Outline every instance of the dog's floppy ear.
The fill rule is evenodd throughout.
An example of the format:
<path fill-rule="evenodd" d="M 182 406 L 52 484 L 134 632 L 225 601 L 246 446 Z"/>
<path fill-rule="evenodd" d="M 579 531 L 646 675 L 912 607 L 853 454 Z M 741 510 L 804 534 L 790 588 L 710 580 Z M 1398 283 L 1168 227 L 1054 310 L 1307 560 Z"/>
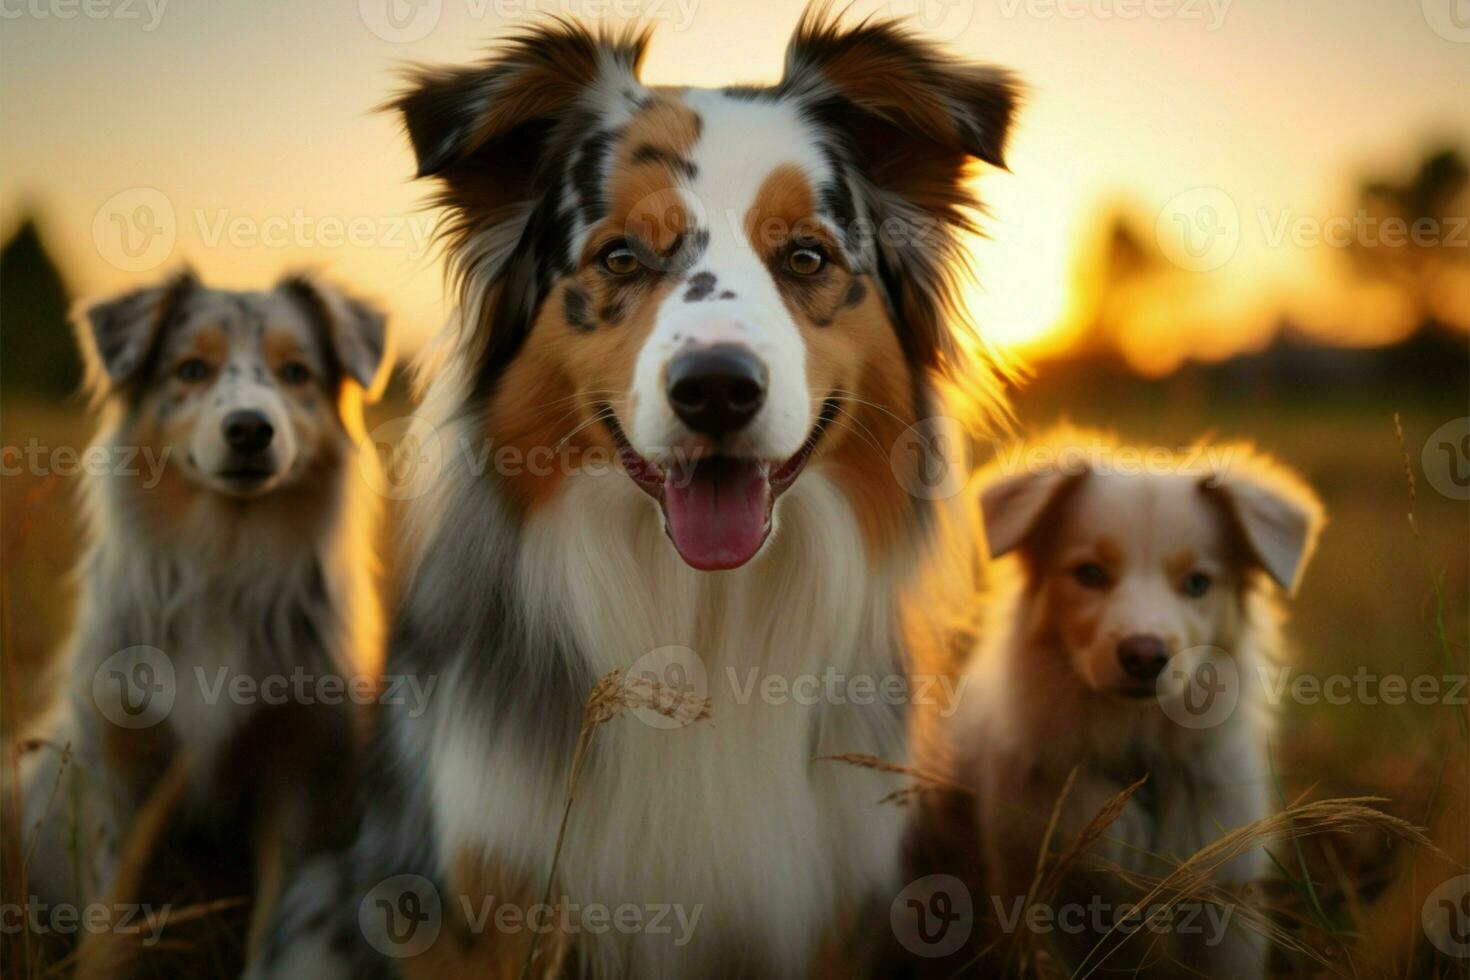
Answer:
<path fill-rule="evenodd" d="M 1227 468 L 1223 475 L 1206 479 L 1201 485 L 1204 491 L 1220 497 L 1252 556 L 1273 580 L 1289 593 L 1294 591 L 1314 548 L 1325 519 L 1322 504 L 1310 487 L 1286 471 L 1257 461 L 1254 465 Z"/>
<path fill-rule="evenodd" d="M 998 478 L 985 484 L 981 492 L 981 513 L 989 557 L 998 558 L 1015 550 L 1031 536 L 1043 518 L 1068 490 L 1076 486 L 1084 474 L 1066 472 L 1060 469 L 1049 469 Z"/>
<path fill-rule="evenodd" d="M 137 289 L 113 298 L 76 304 L 72 316 L 73 326 L 86 367 L 86 385 L 95 398 L 138 379 L 143 371 L 166 323 L 192 291 L 199 288 L 199 281 L 191 269 L 186 268 L 154 285 Z"/>
<path fill-rule="evenodd" d="M 301 304 L 321 330 L 334 358 L 344 374 L 361 386 L 368 401 L 375 401 L 385 386 L 391 359 L 387 354 L 387 323 L 385 314 L 369 304 L 342 291 L 335 286 L 303 273 L 293 273 L 283 278 L 275 287 Z"/>
<path fill-rule="evenodd" d="M 912 353 L 931 367 L 958 356 L 948 324 L 957 310 L 953 269 L 967 267 L 957 234 L 975 230 L 973 213 L 979 207 L 965 180 L 970 162 L 976 159 L 1003 168 L 1006 143 L 1018 101 L 1018 84 L 1005 69 L 956 60 L 892 22 L 869 20 L 844 29 L 825 5 L 817 4 L 804 15 L 788 48 L 781 90 L 798 100 L 809 117 L 839 137 L 839 155 L 852 165 L 845 177 L 854 181 L 877 230 L 878 276 Z"/>

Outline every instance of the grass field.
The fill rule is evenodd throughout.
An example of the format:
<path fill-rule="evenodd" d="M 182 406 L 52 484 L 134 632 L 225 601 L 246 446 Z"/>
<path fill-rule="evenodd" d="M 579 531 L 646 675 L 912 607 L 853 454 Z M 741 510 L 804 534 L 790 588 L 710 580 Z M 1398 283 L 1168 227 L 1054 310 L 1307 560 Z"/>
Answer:
<path fill-rule="evenodd" d="M 1292 871 L 1321 932 L 1333 938 L 1322 948 L 1345 976 L 1464 977 L 1470 962 L 1438 956 L 1426 941 L 1420 916 L 1425 894 L 1438 883 L 1463 872 L 1470 853 L 1470 818 L 1466 806 L 1470 742 L 1465 733 L 1464 689 L 1445 677 L 1470 673 L 1466 641 L 1470 567 L 1470 507 L 1435 490 L 1422 471 L 1421 450 L 1430 432 L 1467 411 L 1461 392 L 1423 393 L 1401 402 L 1389 397 L 1238 396 L 1205 401 L 1180 384 L 1083 388 L 1052 384 L 1044 376 L 1016 400 L 1024 430 L 1037 430 L 1056 420 L 1107 427 L 1144 444 L 1183 446 L 1202 433 L 1252 441 L 1306 475 L 1326 502 L 1330 522 L 1292 608 L 1288 629 L 1293 664 L 1305 674 L 1436 677 L 1462 704 L 1284 702 L 1274 754 L 1285 797 L 1292 800 L 1360 796 L 1383 797 L 1382 809 L 1428 829 L 1449 860 L 1413 854 L 1384 834 L 1368 832 L 1310 840 Z M 73 596 L 67 574 L 77 555 L 76 493 L 80 477 L 25 470 L 0 477 L 4 652 L 7 665 L 4 732 L 12 732 L 19 695 L 66 634 Z M 8 447 L 85 447 L 89 433 L 81 405 L 21 402 L 4 406 L 0 440 Z M 404 413 L 403 403 L 375 407 L 373 421 Z M 1299 958 L 1290 967 L 1299 976 L 1323 970 Z M 1401 413 L 1402 443 L 1395 427 L 1395 411 Z"/>

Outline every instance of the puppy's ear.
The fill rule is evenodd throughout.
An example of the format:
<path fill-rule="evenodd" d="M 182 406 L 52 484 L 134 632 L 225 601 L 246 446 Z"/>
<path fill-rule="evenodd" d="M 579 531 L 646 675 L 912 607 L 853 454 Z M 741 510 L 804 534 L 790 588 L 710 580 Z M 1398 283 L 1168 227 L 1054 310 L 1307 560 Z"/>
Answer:
<path fill-rule="evenodd" d="M 191 292 L 199 288 L 199 281 L 191 269 L 185 268 L 162 282 L 109 299 L 76 304 L 72 314 L 73 327 L 86 367 L 86 385 L 95 399 L 130 383 L 141 375 L 166 323 L 170 321 Z"/>
<path fill-rule="evenodd" d="M 369 304 L 311 276 L 297 273 L 286 276 L 277 285 L 277 290 L 293 298 L 305 308 L 323 334 L 332 355 L 344 373 L 362 387 L 366 399 L 371 403 L 379 397 L 386 382 L 391 359 L 387 354 L 387 327 L 385 314 Z"/>
<path fill-rule="evenodd" d="M 408 75 L 408 88 L 388 106 L 400 113 L 416 157 L 418 177 L 436 177 L 442 184 L 436 203 L 450 209 L 445 232 L 470 346 L 465 352 L 489 376 L 506 364 L 524 339 L 536 307 L 556 275 L 571 269 L 569 213 L 586 225 L 601 219 L 606 203 L 600 189 L 613 135 L 598 125 L 606 107 L 622 99 L 632 105 L 646 93 L 636 78 L 649 35 L 631 30 L 620 35 L 595 34 L 571 22 L 561 22 L 524 31 L 487 62 L 466 68 L 419 68 Z M 576 187 L 576 201 L 559 201 L 560 184 Z"/>
<path fill-rule="evenodd" d="M 1293 592 L 1312 553 L 1325 519 L 1322 504 L 1313 490 L 1293 475 L 1277 467 L 1259 463 L 1241 468 L 1246 472 L 1235 472 L 1233 466 L 1221 476 L 1206 479 L 1201 485 L 1204 492 L 1218 495 L 1252 556 L 1274 581 L 1289 593 Z"/>
<path fill-rule="evenodd" d="M 1018 548 L 1035 532 L 1043 518 L 1063 496 L 1083 478 L 1080 474 L 1053 469 L 1000 478 L 985 485 L 981 492 L 981 511 L 988 551 L 991 558 L 998 558 Z"/>
<path fill-rule="evenodd" d="M 1003 168 L 1005 148 L 1018 101 L 1018 84 L 1005 69 L 956 60 L 892 22 L 866 21 L 844 29 L 826 4 L 809 7 L 788 47 L 781 91 L 796 100 L 807 117 L 833 134 L 838 180 L 823 195 L 837 202 L 850 197 L 849 184 L 857 189 L 865 213 L 881 232 L 875 236 L 881 284 L 911 353 L 931 368 L 960 358 L 948 324 L 958 307 L 952 270 L 968 267 L 958 234 L 975 230 L 973 215 L 979 208 L 965 177 L 972 159 Z"/>

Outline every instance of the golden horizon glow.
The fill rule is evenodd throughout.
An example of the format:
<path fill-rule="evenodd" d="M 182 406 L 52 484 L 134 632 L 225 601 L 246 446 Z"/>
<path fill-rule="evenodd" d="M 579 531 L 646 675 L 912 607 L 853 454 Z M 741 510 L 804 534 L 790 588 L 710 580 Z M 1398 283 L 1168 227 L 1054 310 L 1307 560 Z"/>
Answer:
<path fill-rule="evenodd" d="M 1013 66 L 1029 87 L 1004 171 L 980 176 L 987 236 L 969 243 L 979 278 L 965 294 L 987 341 L 1030 361 L 1065 351 L 1096 316 L 1102 291 L 1096 264 L 1106 220 L 1122 201 L 1146 247 L 1169 253 L 1169 207 L 1217 188 L 1233 211 L 1239 240 L 1227 261 L 1205 270 L 1163 267 L 1106 301 L 1129 324 L 1117 346 L 1140 371 L 1165 373 L 1186 359 L 1216 359 L 1266 344 L 1283 318 L 1322 343 L 1359 346 L 1398 339 L 1415 319 L 1400 295 L 1346 276 L 1342 251 L 1279 233 L 1301 219 L 1319 225 L 1351 211 L 1356 181 L 1373 174 L 1404 175 L 1431 145 L 1470 145 L 1470 63 L 1465 46 L 1437 34 L 1416 5 L 1306 0 L 1288 5 L 1226 5 L 1218 24 L 1174 17 L 1126 19 L 1048 14 L 1046 5 L 949 4 L 936 24 L 914 0 L 859 0 L 848 16 L 887 11 L 929 28 L 957 55 Z M 402 350 L 412 352 L 446 316 L 441 259 L 430 247 L 433 220 L 395 118 L 370 111 L 396 87 L 395 67 L 407 61 L 462 63 L 483 57 L 483 39 L 506 35 L 513 23 L 497 15 L 505 4 L 445 1 L 433 31 L 404 44 L 375 34 L 355 5 L 264 11 L 225 5 L 167 8 L 153 31 L 120 22 L 27 16 L 5 21 L 0 32 L 0 76 L 23 95 L 0 103 L 0 223 L 5 231 L 32 208 L 78 293 L 124 289 L 185 261 L 223 285 L 260 286 L 290 267 L 311 266 L 377 298 L 392 314 Z M 785 42 L 804 2 L 653 4 L 647 0 L 656 29 L 643 77 L 652 84 L 717 85 L 779 78 Z M 166 201 L 177 235 L 166 260 L 145 271 L 123 267 L 93 237 L 94 226 L 116 194 L 154 188 Z M 1449 281 L 1434 285 L 1429 303 L 1440 320 L 1470 326 L 1470 289 Z M 576 0 L 548 0 L 513 10 L 577 13 Z"/>

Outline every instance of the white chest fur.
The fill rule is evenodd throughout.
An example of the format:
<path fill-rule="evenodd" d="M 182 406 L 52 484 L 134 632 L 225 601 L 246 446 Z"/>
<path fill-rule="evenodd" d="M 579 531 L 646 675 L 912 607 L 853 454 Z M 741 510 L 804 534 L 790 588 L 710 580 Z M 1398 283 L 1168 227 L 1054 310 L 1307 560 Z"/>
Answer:
<path fill-rule="evenodd" d="M 892 584 L 872 575 L 852 513 L 838 490 L 812 472 L 781 503 L 778 527 L 766 551 L 735 573 L 699 573 L 685 567 L 664 538 L 656 508 L 626 481 L 577 476 L 524 533 L 517 578 L 520 608 L 530 619 L 562 624 L 597 676 L 672 646 L 685 648 L 686 689 L 711 698 L 711 721 L 673 729 L 628 714 L 603 725 L 581 779 L 558 872 L 559 889 L 573 903 L 681 905 L 684 920 L 699 917 L 691 934 L 588 937 L 593 966 L 635 959 L 639 976 L 714 974 L 721 957 L 749 953 L 753 937 L 762 937 L 771 972 L 799 972 L 836 912 L 888 884 L 895 873 L 901 810 L 877 802 L 896 785 L 891 777 L 817 757 L 862 751 L 903 761 L 903 710 L 894 706 L 851 703 L 841 678 L 894 676 L 900 673 Z M 549 868 L 566 790 L 565 773 L 531 765 L 507 738 L 497 742 L 472 725 L 441 717 L 431 754 L 437 832 L 446 854 L 475 848 L 540 883 Z M 814 697 L 793 694 L 793 680 L 837 676 Z"/>

